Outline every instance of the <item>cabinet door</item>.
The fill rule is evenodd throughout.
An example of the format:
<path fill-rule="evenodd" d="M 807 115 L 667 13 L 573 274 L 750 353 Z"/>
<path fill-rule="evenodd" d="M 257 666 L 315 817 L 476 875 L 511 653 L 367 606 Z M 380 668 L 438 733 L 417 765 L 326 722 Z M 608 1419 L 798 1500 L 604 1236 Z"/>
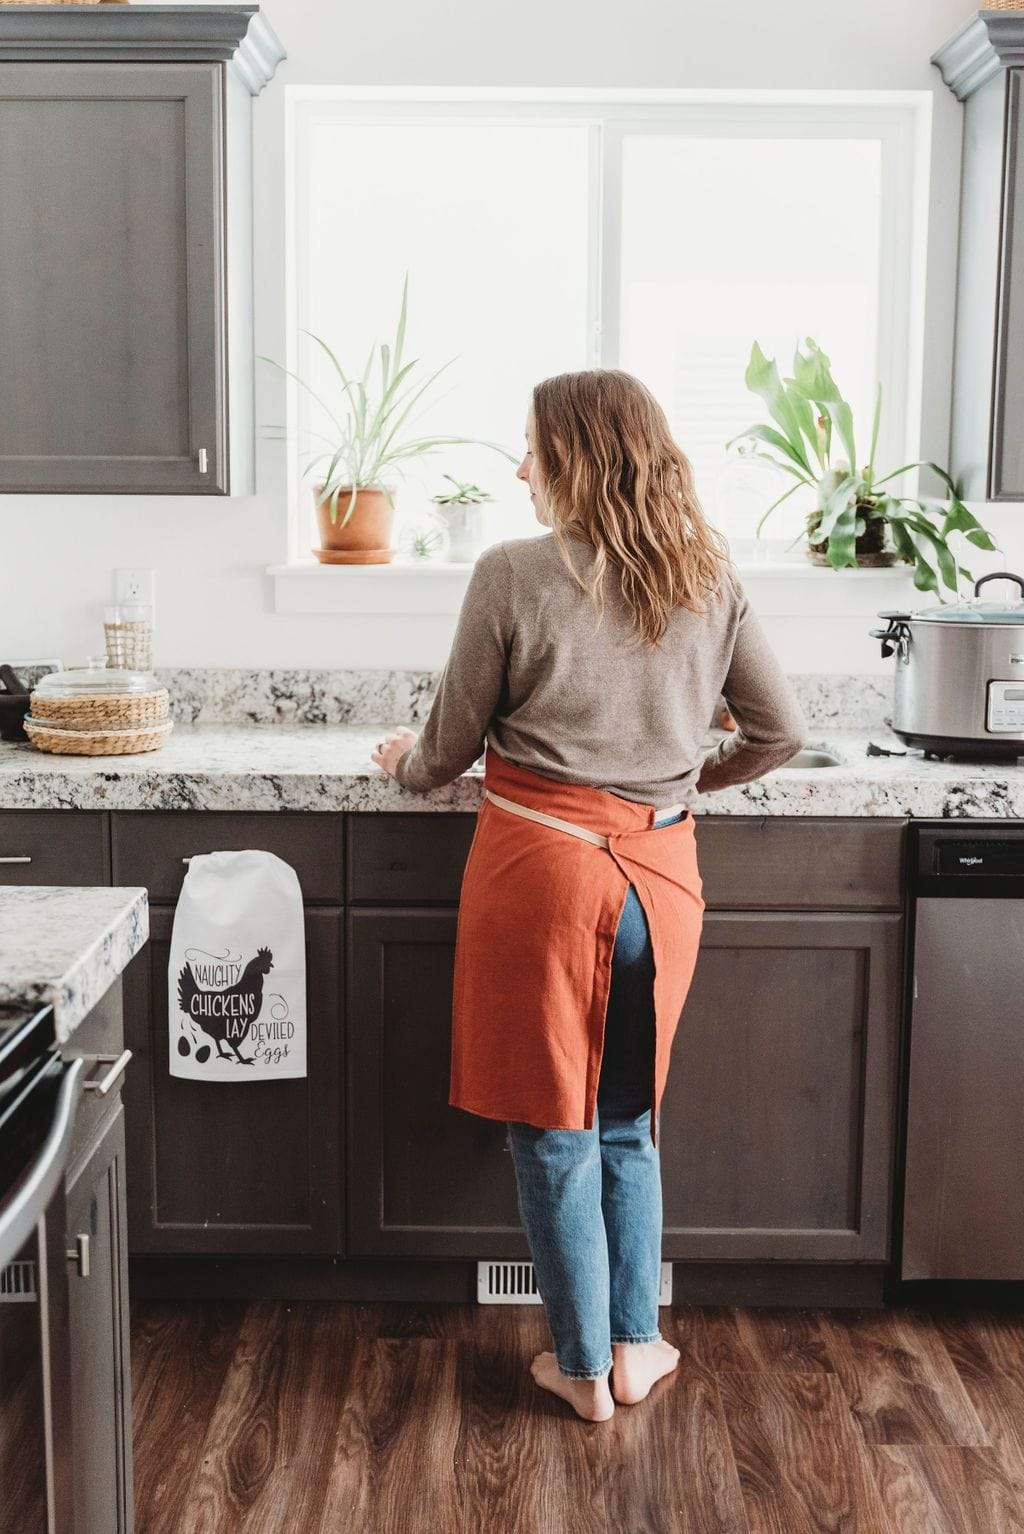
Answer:
<path fill-rule="evenodd" d="M 110 881 L 110 866 L 108 817 L 105 813 L 73 811 L 12 810 L 0 812 L 0 885 L 107 885 Z"/>
<path fill-rule="evenodd" d="M 988 499 L 1019 501 L 1024 495 L 1024 448 L 1020 426 L 1024 405 L 1024 111 L 1022 107 L 1023 70 L 1016 68 L 1007 71 L 1002 224 L 996 327 L 996 347 Z"/>
<path fill-rule="evenodd" d="M 135 1055 L 127 1078 L 129 1241 L 132 1252 L 244 1254 L 315 1253 L 334 1254 L 338 1252 L 341 1190 L 339 1100 L 341 916 L 338 911 L 305 909 L 307 980 L 307 1077 L 295 1080 L 207 1083 L 171 1077 L 168 1058 L 167 973 L 173 909 L 152 908 L 150 941 L 125 972 L 125 1040 Z"/>
<path fill-rule="evenodd" d="M 896 1097 L 901 918 L 895 914 L 708 913 L 705 920 L 701 953 L 676 1038 L 660 1124 L 666 1258 L 700 1260 L 882 1261 L 888 1259 Z"/>
<path fill-rule="evenodd" d="M 124 1225 L 124 1116 L 120 1105 L 82 1167 L 73 1171 L 67 1199 L 67 1250 L 80 1253 L 77 1261 L 70 1263 L 69 1298 L 71 1379 L 76 1530 L 126 1534 L 132 1527 L 131 1387 L 129 1357 L 127 1261 Z"/>
<path fill-rule="evenodd" d="M 222 93 L 220 64 L 16 63 L 0 64 L 0 180 L 5 202 L 0 232 L 0 492 L 225 492 Z"/>
<path fill-rule="evenodd" d="M 348 1249 L 351 1256 L 384 1255 L 529 1258 L 529 1252 L 519 1218 L 514 1173 L 503 1124 L 449 1106 L 452 980 L 457 911 L 450 909 L 366 909 L 350 912 L 348 919 Z"/>

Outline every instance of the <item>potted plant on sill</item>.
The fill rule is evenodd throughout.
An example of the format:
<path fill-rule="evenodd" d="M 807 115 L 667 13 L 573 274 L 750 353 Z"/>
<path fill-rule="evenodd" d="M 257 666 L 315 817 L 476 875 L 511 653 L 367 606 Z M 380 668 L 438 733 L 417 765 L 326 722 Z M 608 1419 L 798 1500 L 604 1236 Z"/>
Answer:
<path fill-rule="evenodd" d="M 494 499 L 489 492 L 470 482 L 462 482 L 445 473 L 444 477 L 454 488 L 450 491 L 442 492 L 432 497 L 432 503 L 446 526 L 449 538 L 448 559 L 454 562 L 473 562 L 482 550 L 484 535 L 482 505 Z"/>
<path fill-rule="evenodd" d="M 758 536 L 770 513 L 804 487 L 814 492 L 815 504 L 806 519 L 806 553 L 813 563 L 836 569 L 887 566 L 901 561 L 914 566 L 914 586 L 944 598 L 939 582 L 957 596 L 960 577 L 974 579 L 949 547 L 948 536 L 957 531 L 974 547 L 992 551 L 998 546 L 962 502 L 951 476 L 934 463 L 914 462 L 878 476 L 875 461 L 883 391 L 878 384 L 867 462 L 858 470 L 852 409 L 832 379 L 829 357 L 808 337 L 803 350 L 797 346 L 791 378 L 781 379 L 775 359 L 768 359 L 755 341 L 745 376 L 746 386 L 766 403 L 774 425 L 758 423 L 726 444 L 774 464 L 794 481 L 766 510 L 757 527 Z M 927 465 L 948 489 L 945 507 L 883 488 L 906 472 Z M 837 439 L 843 455 L 832 460 L 832 448 Z"/>
<path fill-rule="evenodd" d="M 408 307 L 408 275 L 405 276 L 398 325 L 391 345 L 373 343 L 361 377 L 348 377 L 328 343 L 312 332 L 305 331 L 328 357 L 341 393 L 334 409 L 305 380 L 270 357 L 261 358 L 291 377 L 323 408 L 331 424 L 331 434 L 313 433 L 329 446 L 309 454 L 302 477 L 316 470 L 319 476 L 313 487 L 320 534 L 320 546 L 312 551 L 320 562 L 338 564 L 375 564 L 392 562 L 391 534 L 395 488 L 390 479 L 401 478 L 414 462 L 444 446 L 473 444 L 490 447 L 515 464 L 516 457 L 502 445 L 459 436 L 413 436 L 410 419 L 453 358 L 421 382 L 413 376 L 419 360 L 403 360 Z M 374 384 L 375 360 L 379 365 L 379 380 Z"/>

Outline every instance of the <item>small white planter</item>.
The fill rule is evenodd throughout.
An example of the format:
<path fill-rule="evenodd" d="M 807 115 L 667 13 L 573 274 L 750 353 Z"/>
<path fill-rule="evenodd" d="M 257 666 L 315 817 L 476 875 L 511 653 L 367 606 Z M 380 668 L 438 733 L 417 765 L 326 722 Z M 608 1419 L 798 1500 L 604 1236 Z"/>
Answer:
<path fill-rule="evenodd" d="M 484 548 L 485 534 L 485 505 L 481 503 L 466 503 L 437 507 L 436 512 L 447 528 L 449 537 L 447 561 L 473 563 Z"/>

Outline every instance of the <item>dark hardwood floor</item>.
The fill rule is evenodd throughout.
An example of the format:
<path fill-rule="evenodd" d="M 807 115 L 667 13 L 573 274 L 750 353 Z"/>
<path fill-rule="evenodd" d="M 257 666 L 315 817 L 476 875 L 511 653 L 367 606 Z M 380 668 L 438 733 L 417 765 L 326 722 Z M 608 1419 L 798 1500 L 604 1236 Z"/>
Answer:
<path fill-rule="evenodd" d="M 528 1360 L 550 1342 L 541 1308 L 145 1301 L 136 1304 L 133 1328 L 137 1534 L 604 1534 L 1024 1534 L 1024 1316 L 997 1312 L 721 1310 L 679 1308 L 662 1314 L 662 1330 L 682 1351 L 681 1367 L 635 1407 L 619 1407 L 610 1423 L 587 1424 L 532 1382 Z"/>

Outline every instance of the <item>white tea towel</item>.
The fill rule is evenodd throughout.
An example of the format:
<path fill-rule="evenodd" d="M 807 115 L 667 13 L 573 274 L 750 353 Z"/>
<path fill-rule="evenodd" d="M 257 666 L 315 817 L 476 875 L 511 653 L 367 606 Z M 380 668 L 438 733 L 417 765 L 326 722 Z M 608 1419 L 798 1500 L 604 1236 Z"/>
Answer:
<path fill-rule="evenodd" d="M 169 1074 L 213 1083 L 306 1077 L 306 990 L 304 920 L 301 890 L 295 869 L 274 854 L 259 850 L 204 853 L 191 858 L 176 908 L 168 969 Z"/>

